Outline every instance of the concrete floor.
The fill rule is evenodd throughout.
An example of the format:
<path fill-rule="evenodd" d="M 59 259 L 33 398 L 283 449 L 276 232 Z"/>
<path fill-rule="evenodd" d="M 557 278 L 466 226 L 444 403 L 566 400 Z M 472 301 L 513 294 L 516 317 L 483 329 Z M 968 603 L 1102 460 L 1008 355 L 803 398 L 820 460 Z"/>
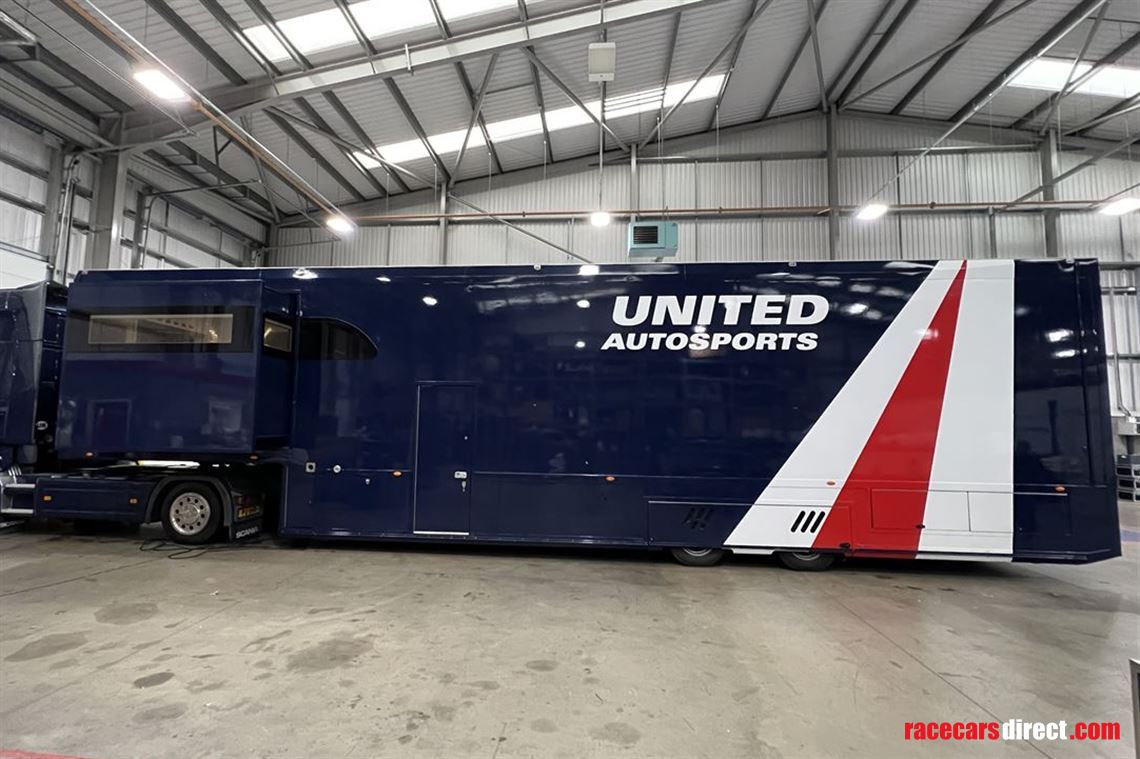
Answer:
<path fill-rule="evenodd" d="M 176 757 L 583 757 L 748 757 L 752 759 L 841 756 L 1132 757 L 1132 732 L 1126 658 L 1140 654 L 1140 510 L 1125 505 L 1126 557 L 1085 567 L 916 562 L 854 562 L 823 574 L 793 573 L 767 560 L 739 558 L 716 569 L 688 569 L 655 554 L 575 551 L 456 550 L 383 546 L 289 549 L 263 544 L 175 560 L 175 554 L 142 551 L 132 536 L 83 537 L 46 530 L 0 535 L 0 747 L 104 759 Z M 1124 740 L 1111 743 L 905 743 L 903 722 L 1012 719 L 1121 721 Z"/>

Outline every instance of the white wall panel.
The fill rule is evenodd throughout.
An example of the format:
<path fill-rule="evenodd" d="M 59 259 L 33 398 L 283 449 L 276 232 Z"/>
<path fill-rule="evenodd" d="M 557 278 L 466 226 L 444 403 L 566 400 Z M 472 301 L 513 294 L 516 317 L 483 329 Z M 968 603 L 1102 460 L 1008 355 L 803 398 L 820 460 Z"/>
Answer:
<path fill-rule="evenodd" d="M 983 258 L 988 256 L 988 230 L 984 216 L 938 215 L 904 215 L 899 220 L 902 242 L 901 259 L 936 259 Z"/>
<path fill-rule="evenodd" d="M 1061 255 L 1075 257 L 1094 257 L 1110 261 L 1118 261 L 1122 259 L 1121 227 L 1119 218 L 1096 213 L 1082 213 L 1080 214 L 1060 214 L 1058 221 L 1059 251 Z"/>

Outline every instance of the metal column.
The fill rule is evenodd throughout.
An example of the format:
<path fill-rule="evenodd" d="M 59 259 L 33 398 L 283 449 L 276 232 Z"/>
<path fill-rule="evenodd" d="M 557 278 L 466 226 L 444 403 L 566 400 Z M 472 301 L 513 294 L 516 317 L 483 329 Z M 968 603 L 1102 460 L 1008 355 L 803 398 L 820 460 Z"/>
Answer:
<path fill-rule="evenodd" d="M 828 228 L 828 253 L 831 260 L 837 259 L 839 242 L 839 222 L 838 209 L 839 205 L 838 190 L 838 172 L 836 136 L 836 118 L 835 107 L 831 106 L 826 112 L 826 144 L 827 178 Z"/>
<path fill-rule="evenodd" d="M 439 199 L 439 211 L 440 215 L 439 224 L 439 264 L 446 266 L 448 263 L 448 240 L 447 207 L 448 193 L 445 185 L 441 185 Z"/>
<path fill-rule="evenodd" d="M 1055 178 L 1059 172 L 1057 142 L 1057 132 L 1051 129 L 1045 135 L 1040 147 L 1040 155 L 1042 194 L 1042 201 L 1056 201 Z M 1058 226 L 1058 212 L 1054 210 L 1044 210 L 1043 215 L 1045 246 L 1045 256 L 1051 258 L 1055 258 L 1059 256 Z"/>
<path fill-rule="evenodd" d="M 49 167 L 44 202 L 44 209 L 38 251 L 47 262 L 48 279 L 52 278 L 57 265 L 62 223 L 62 200 L 64 188 L 64 158 L 63 146 L 55 139 L 48 144 L 49 154 Z"/>
<path fill-rule="evenodd" d="M 129 158 L 124 152 L 108 152 L 103 154 L 98 173 L 93 204 L 92 221 L 93 234 L 88 247 L 88 254 L 84 268 L 91 269 L 107 269 L 120 262 L 120 244 Z M 116 144 L 121 144 L 123 120 L 119 119 L 105 136 Z"/>

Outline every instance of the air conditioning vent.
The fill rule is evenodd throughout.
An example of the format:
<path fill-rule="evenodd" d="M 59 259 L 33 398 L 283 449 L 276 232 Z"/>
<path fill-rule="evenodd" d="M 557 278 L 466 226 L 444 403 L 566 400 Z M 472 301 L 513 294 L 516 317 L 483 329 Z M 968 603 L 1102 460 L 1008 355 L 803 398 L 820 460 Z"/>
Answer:
<path fill-rule="evenodd" d="M 628 239 L 628 251 L 631 258 L 648 258 L 671 257 L 676 255 L 678 247 L 678 228 L 676 222 L 660 221 L 634 221 L 629 224 Z"/>
<path fill-rule="evenodd" d="M 657 245 L 659 237 L 659 229 L 657 225 L 639 225 L 635 224 L 632 231 L 634 245 Z"/>

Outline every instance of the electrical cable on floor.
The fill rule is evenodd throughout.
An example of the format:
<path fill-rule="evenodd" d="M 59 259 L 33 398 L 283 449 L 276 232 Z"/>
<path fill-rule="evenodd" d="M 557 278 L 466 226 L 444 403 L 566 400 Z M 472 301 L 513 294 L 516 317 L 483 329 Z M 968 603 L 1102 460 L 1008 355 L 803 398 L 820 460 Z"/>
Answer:
<path fill-rule="evenodd" d="M 148 538 L 141 541 L 138 545 L 139 550 L 143 552 L 165 553 L 169 559 L 180 560 L 198 558 L 208 553 L 212 553 L 252 548 L 270 549 L 277 547 L 265 540 L 263 535 L 255 539 L 245 540 L 236 543 L 194 546 L 189 546 L 173 542 L 163 538 Z"/>

